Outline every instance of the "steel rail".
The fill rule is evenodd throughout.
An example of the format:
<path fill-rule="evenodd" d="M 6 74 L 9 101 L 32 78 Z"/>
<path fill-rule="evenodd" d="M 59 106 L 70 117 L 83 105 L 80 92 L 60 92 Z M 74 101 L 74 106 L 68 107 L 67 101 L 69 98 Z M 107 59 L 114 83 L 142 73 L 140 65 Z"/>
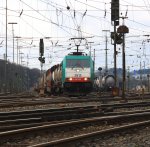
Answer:
<path fill-rule="evenodd" d="M 68 111 L 67 114 L 70 110 L 70 114 L 71 113 L 76 110 L 78 109 L 78 112 L 82 112 L 82 110 L 86 109 L 90 109 L 90 108 L 94 110 L 95 108 L 95 110 L 99 110 L 101 112 L 113 111 L 115 109 L 122 108 L 126 108 L 141 107 L 150 106 L 150 102 L 141 102 L 139 103 L 131 103 L 111 104 L 107 104 L 95 105 L 80 107 L 82 106 L 78 107 L 76 107 L 70 108 L 72 107 L 67 107 L 59 109 L 60 108 L 48 109 L 38 109 L 33 111 L 31 110 L 22 111 L 6 112 L 0 112 L 0 120 L 9 119 L 11 119 L 11 117 L 16 118 L 20 118 L 22 114 L 22 117 L 28 117 L 32 115 L 36 115 L 36 112 L 38 116 L 42 114 L 43 115 L 47 113 L 47 114 L 51 114 L 55 112 L 58 114 L 59 113 L 66 113 L 62 111 Z"/>
<path fill-rule="evenodd" d="M 150 112 L 145 112 L 147 113 L 142 113 L 130 114 L 124 115 L 110 116 L 90 118 L 88 119 L 77 120 L 61 123 L 50 124 L 39 126 L 27 128 L 15 130 L 3 132 L 0 132 L 0 138 L 2 139 L 6 139 L 19 135 L 26 134 L 31 134 L 47 130 L 59 129 L 63 128 L 67 127 L 66 128 L 74 126 L 84 125 L 85 127 L 85 124 L 89 124 L 90 125 L 95 123 L 99 123 L 101 124 L 105 122 L 105 123 L 109 124 L 110 122 L 114 124 L 118 122 L 122 122 L 120 121 L 125 122 L 130 120 L 128 119 L 132 119 L 129 121 L 146 120 L 150 120 Z M 150 121 L 149 122 L 150 124 Z"/>
<path fill-rule="evenodd" d="M 121 131 L 126 131 L 130 129 L 130 130 L 138 127 L 138 128 L 142 126 L 149 126 L 150 124 L 150 120 L 148 121 L 144 121 L 136 123 L 129 124 L 127 125 L 123 125 L 118 127 L 110 128 L 112 129 L 107 129 L 103 130 L 89 133 L 75 136 L 61 139 L 49 142 L 43 143 L 32 145 L 29 147 L 42 147 L 40 146 L 44 147 L 49 146 L 47 147 L 54 146 L 58 146 L 56 147 L 63 145 L 63 146 L 67 146 L 68 144 L 72 144 L 72 145 L 77 142 L 79 141 L 83 141 L 89 139 L 87 140 L 94 138 L 94 139 L 98 137 L 101 137 L 105 135 L 110 135 L 116 133 L 123 132 Z"/>
<path fill-rule="evenodd" d="M 1 126 L 0 130 L 1 132 L 3 131 L 7 131 L 17 129 L 22 129 L 24 128 L 37 126 L 42 125 L 53 123 L 55 121 L 50 120 L 52 121 L 46 121 L 41 118 L 43 117 L 39 117 L 35 118 L 21 119 L 12 120 L 0 121 L 0 126 Z M 92 115 L 88 115 L 89 117 L 87 118 L 91 118 L 95 116 L 96 117 L 112 116 L 123 115 L 131 114 L 142 113 L 150 112 L 150 108 L 149 110 L 138 110 L 134 111 L 118 112 L 111 112 L 97 113 L 97 116 L 95 113 Z M 72 116 L 72 118 L 68 120 L 69 119 L 63 120 L 57 120 L 56 119 L 57 123 L 61 121 L 61 122 L 64 121 L 68 121 L 74 119 L 75 119 L 75 117 Z M 83 117 L 81 116 L 82 119 L 86 117 L 83 116 Z M 80 119 L 78 118 L 76 118 L 76 119 Z"/>

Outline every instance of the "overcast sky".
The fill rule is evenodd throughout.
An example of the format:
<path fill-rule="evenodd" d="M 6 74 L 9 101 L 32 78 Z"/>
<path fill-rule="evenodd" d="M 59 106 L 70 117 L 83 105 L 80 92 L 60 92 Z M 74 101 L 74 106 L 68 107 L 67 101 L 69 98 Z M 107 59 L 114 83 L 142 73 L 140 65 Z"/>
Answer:
<path fill-rule="evenodd" d="M 110 30 L 107 32 L 108 40 L 108 67 L 112 69 L 114 65 L 113 60 L 113 45 L 111 44 L 110 32 L 113 31 L 113 26 L 111 22 L 111 0 L 7 0 L 8 6 L 8 13 L 7 17 L 8 23 L 13 22 L 18 23 L 14 25 L 14 35 L 20 37 L 18 40 L 18 46 L 19 46 L 22 58 L 22 63 L 26 66 L 28 61 L 29 68 L 40 68 L 40 62 L 38 61 L 39 53 L 39 42 L 40 38 L 44 38 L 45 50 L 44 56 L 46 57 L 46 62 L 43 69 L 49 69 L 52 65 L 60 63 L 65 55 L 73 51 L 76 49 L 74 41 L 69 39 L 75 37 L 81 37 L 86 38 L 79 44 L 81 45 L 79 49 L 89 54 L 90 47 L 92 52 L 92 57 L 94 49 L 96 54 L 95 58 L 96 68 L 101 67 L 105 67 L 105 56 L 106 34 L 105 30 Z M 145 68 L 150 68 L 150 63 L 149 59 L 150 55 L 149 41 L 150 29 L 150 4 L 149 0 L 120 0 L 120 17 L 126 16 L 124 23 L 129 29 L 129 33 L 126 36 L 126 67 L 130 66 L 130 70 L 139 69 L 140 67 L 140 61 L 142 64 L 142 68 L 144 68 L 144 62 L 145 64 Z M 0 7 L 0 59 L 4 59 L 6 40 L 5 42 L 6 30 L 6 0 L 1 0 Z M 12 62 L 13 60 L 13 46 L 12 25 L 8 24 L 8 60 Z M 117 49 L 118 53 L 117 58 L 117 67 L 120 68 L 122 67 L 122 46 L 117 45 Z M 17 40 L 15 37 L 15 64 L 17 61 Z M 123 22 L 121 18 L 120 18 L 120 26 Z"/>

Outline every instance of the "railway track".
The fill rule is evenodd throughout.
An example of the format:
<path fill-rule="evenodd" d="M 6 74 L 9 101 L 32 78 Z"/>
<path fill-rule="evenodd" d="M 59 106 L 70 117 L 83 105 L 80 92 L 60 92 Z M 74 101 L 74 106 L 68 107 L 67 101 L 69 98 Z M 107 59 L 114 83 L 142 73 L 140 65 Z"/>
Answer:
<path fill-rule="evenodd" d="M 6 112 L 0 112 L 0 121 L 8 120 L 19 119 L 17 118 L 22 119 L 35 117 L 39 116 L 37 117 L 43 117 L 43 118 L 47 116 L 50 116 L 55 118 L 56 117 L 59 115 L 60 117 L 60 115 L 65 116 L 65 114 L 73 115 L 74 114 L 82 114 L 86 113 L 97 112 L 99 111 L 99 107 L 97 106 L 86 106 L 82 107 L 70 107 L 62 108 L 46 109 L 40 109 L 34 110 L 22 111 Z"/>
<path fill-rule="evenodd" d="M 0 112 L 0 121 L 9 120 L 18 119 L 22 119 L 34 117 L 34 118 L 38 116 L 39 117 L 43 117 L 44 119 L 44 116 L 51 116 L 55 118 L 55 116 L 59 115 L 65 116 L 65 114 L 72 114 L 70 115 L 76 114 L 80 114 L 78 115 L 85 113 L 90 112 L 103 112 L 112 111 L 116 109 L 122 108 L 126 108 L 143 107 L 150 106 L 150 102 L 142 102 L 138 103 L 123 103 L 111 104 L 91 105 L 83 106 L 69 107 L 59 108 L 43 109 L 29 110 L 23 111 L 5 112 Z"/>
<path fill-rule="evenodd" d="M 2 112 L 2 109 L 12 109 L 10 108 L 14 109 L 18 107 L 28 107 L 37 106 L 42 107 L 43 105 L 43 107 L 47 105 L 58 105 L 60 104 L 62 105 L 75 104 L 73 105 L 78 104 L 76 105 L 80 104 L 83 104 L 84 102 L 89 103 L 96 103 L 98 104 L 105 103 L 113 101 L 114 104 L 116 102 L 114 101 L 119 101 L 122 99 L 118 98 L 113 99 L 109 98 L 104 98 L 106 99 L 93 98 L 94 99 L 90 98 L 86 99 L 87 98 L 68 98 L 65 97 L 61 98 L 38 98 L 26 99 L 22 99 L 16 100 L 18 99 L 11 100 L 7 99 L 3 101 L 1 99 L 0 102 L 0 107 Z M 147 103 L 150 103 L 149 99 L 145 98 L 146 99 L 140 99 L 136 101 L 141 101 L 141 103 L 146 103 L 144 104 L 150 105 Z M 129 99 L 128 101 L 130 102 Z"/>
<path fill-rule="evenodd" d="M 56 122 L 60 122 L 67 121 L 75 119 L 91 118 L 95 116 L 96 117 L 112 116 L 121 115 L 131 114 L 142 113 L 150 112 L 150 109 L 146 109 L 148 110 L 138 110 L 134 111 L 118 112 L 104 112 L 98 111 L 90 114 L 86 114 L 84 115 L 82 111 L 82 115 L 75 114 L 74 116 L 72 113 L 70 117 L 69 115 L 71 114 L 63 115 L 63 118 L 59 113 L 59 115 L 54 112 L 54 114 L 52 113 L 50 114 L 55 115 L 55 119 L 51 119 L 54 117 L 52 116 L 48 116 L 48 118 L 45 118 L 47 116 L 43 116 L 44 118 L 44 120 L 42 117 L 38 116 L 34 116 L 34 113 L 30 119 L 30 117 L 22 119 L 20 118 L 16 119 L 6 120 L 0 121 L 0 127 L 1 125 L 0 132 L 13 130 L 16 129 L 21 129 L 29 127 L 32 127 L 40 125 L 44 125 Z M 92 110 L 88 110 L 89 113 Z"/>
<path fill-rule="evenodd" d="M 56 98 L 54 99 L 58 98 L 62 99 L 65 98 L 69 98 L 73 99 L 71 98 L 80 99 L 91 99 L 91 98 L 103 100 L 112 100 L 117 101 L 123 99 L 120 97 L 114 97 L 110 94 L 104 95 L 100 95 L 96 93 L 89 94 L 85 96 L 76 96 L 68 97 L 67 95 L 55 96 L 46 96 L 46 95 L 42 97 L 39 96 L 32 93 L 21 93 L 17 94 L 1 94 L 0 96 L 0 100 L 4 100 L 8 99 L 9 100 L 17 99 L 21 99 L 25 98 L 28 99 L 32 98 L 30 99 L 39 98 Z M 150 99 L 150 93 L 145 93 L 144 95 L 140 95 L 139 97 L 139 94 L 133 93 L 131 94 L 126 94 L 126 98 L 130 100 L 130 99 L 134 100 L 135 98 L 135 100 L 140 98 L 140 97 L 144 99 Z"/>
<path fill-rule="evenodd" d="M 0 145 L 7 145 L 8 142 L 12 144 L 18 144 L 20 143 L 32 146 L 58 146 L 62 144 L 65 145 L 69 143 L 73 144 L 78 141 L 81 141 L 86 139 L 90 139 L 97 136 L 102 135 L 107 135 L 113 133 L 115 133 L 121 131 L 127 131 L 127 129 L 131 129 L 136 128 L 140 126 L 146 126 L 150 124 L 150 112 L 142 112 L 144 113 L 129 114 L 112 116 L 98 117 L 91 118 L 87 119 L 83 119 L 65 122 L 60 123 L 50 124 L 40 126 L 32 127 L 21 129 L 3 132 L 0 132 L 0 136 L 1 140 L 3 140 Z M 49 141 L 45 143 L 40 143 L 37 141 L 37 137 L 38 139 L 40 135 L 40 141 L 44 140 L 45 136 Z"/>
<path fill-rule="evenodd" d="M 22 120 L 23 123 L 25 120 L 26 124 L 28 120 L 26 119 L 30 119 L 29 121 L 30 123 L 32 118 L 33 119 L 37 121 L 54 121 L 72 119 L 76 119 L 81 117 L 85 117 L 98 116 L 104 115 L 105 112 L 110 112 L 124 108 L 144 107 L 148 107 L 150 106 L 150 102 L 142 102 L 138 103 L 130 103 L 112 104 L 107 104 L 83 106 L 70 107 L 60 108 L 47 109 L 43 109 L 29 110 L 23 111 L 5 112 L 0 112 L 0 119 L 1 125 L 4 121 L 5 123 L 8 122 L 8 123 L 11 121 L 15 123 L 17 123 L 17 119 Z M 16 121 L 16 122 L 14 121 L 15 119 Z"/>
<path fill-rule="evenodd" d="M 142 121 L 142 122 L 127 124 L 129 125 L 122 125 L 118 127 L 115 127 L 108 129 L 98 131 L 94 131 L 89 133 L 81 134 L 71 137 L 68 137 L 52 141 L 48 142 L 41 143 L 33 145 L 30 146 L 33 147 L 40 147 L 42 146 L 47 147 L 45 146 L 49 147 L 49 146 L 53 147 L 57 147 L 60 146 L 58 147 L 71 146 L 75 146 L 76 144 L 78 145 L 80 141 L 80 144 L 82 144 L 81 142 L 92 140 L 90 141 L 93 142 L 93 140 L 99 139 L 101 137 L 109 136 L 113 136 L 115 134 L 119 134 L 121 132 L 127 132 L 127 131 L 131 132 L 131 129 L 133 132 L 135 128 L 136 129 L 142 128 L 148 126 L 149 126 L 150 122 L 150 121 Z"/>
<path fill-rule="evenodd" d="M 36 125 L 40 123 L 45 123 L 55 121 L 60 121 L 73 119 L 86 118 L 99 115 L 100 111 L 99 107 L 91 106 L 88 106 L 84 107 L 80 107 L 57 109 L 49 109 L 41 110 L 29 111 L 25 111 L 5 113 L 0 113 L 0 124 L 1 126 L 0 131 L 12 130 L 12 129 L 28 127 L 28 126 L 32 126 Z"/>
<path fill-rule="evenodd" d="M 28 106 L 31 105 L 36 104 L 34 105 L 42 104 L 40 105 L 47 103 L 55 104 L 62 103 L 68 103 L 73 102 L 74 104 L 74 102 L 78 103 L 81 102 L 85 102 L 89 101 L 90 102 L 95 101 L 99 101 L 99 97 L 98 99 L 95 95 L 91 96 L 81 97 L 82 96 L 74 97 L 67 97 L 61 96 L 57 97 L 59 96 L 42 97 L 35 97 L 32 95 L 12 95 L 8 96 L 0 96 L 0 103 L 1 107 L 9 107 L 13 106 L 15 107 L 19 106 L 23 106 L 23 103 L 24 101 L 24 105 Z M 108 97 L 104 97 L 102 98 L 106 98 Z"/>
<path fill-rule="evenodd" d="M 66 144 L 81 141 L 83 137 L 83 141 L 87 138 L 92 138 L 94 132 L 104 132 L 113 129 L 113 128 L 106 128 L 107 124 L 114 127 L 115 130 L 119 129 L 118 127 L 128 128 L 128 124 L 120 122 L 117 124 L 114 123 L 119 121 L 117 119 L 108 123 L 108 120 L 102 121 L 104 125 L 102 125 L 102 130 L 96 130 L 88 132 L 84 132 L 77 134 L 74 139 L 74 135 L 72 136 L 65 136 L 64 138 L 58 134 L 59 138 L 52 140 L 47 139 L 45 134 L 49 134 L 49 130 L 53 130 L 55 133 L 55 129 L 54 129 L 48 126 L 52 125 L 57 124 L 70 122 L 74 120 L 79 121 L 85 119 L 92 119 L 92 117 L 102 118 L 103 117 L 111 117 L 127 115 L 124 119 L 128 120 L 129 124 L 141 121 L 143 121 L 142 124 L 146 123 L 146 126 L 150 118 L 149 116 L 150 110 L 146 110 L 140 111 L 140 110 L 132 112 L 133 111 L 123 112 L 115 112 L 115 110 L 124 108 L 128 108 L 149 107 L 150 103 L 149 101 L 144 101 L 140 102 L 116 103 L 110 104 L 100 104 L 99 102 L 95 105 L 84 106 L 76 107 L 77 108 L 70 107 L 47 109 L 40 109 L 32 111 L 32 110 L 25 111 L 7 112 L 0 112 L 0 134 L 6 134 L 1 136 L 0 137 L 0 145 L 7 145 L 8 142 L 16 144 L 22 143 L 26 146 L 30 145 L 41 146 L 60 146 L 59 142 Z M 64 98 L 64 103 L 81 103 L 90 102 L 91 98 L 86 99 L 82 97 L 77 98 Z M 38 98 L 37 103 L 40 102 L 47 103 L 48 101 L 54 104 L 58 104 L 61 102 L 59 97 L 54 100 L 47 98 L 44 102 Z M 43 133 L 47 140 L 42 142 L 48 142 L 44 144 L 40 144 L 36 139 L 33 136 L 43 138 Z M 137 115 L 133 122 L 130 122 L 130 118 L 126 117 L 133 114 Z M 86 128 L 90 123 L 95 124 L 91 121 L 83 124 L 81 128 Z M 27 130 L 29 131 L 22 132 L 25 136 L 20 135 L 20 133 L 15 134 L 15 131 L 19 131 Z M 75 130 L 81 125 L 77 126 L 73 126 L 74 131 Z M 31 136 L 26 140 L 22 139 L 26 136 Z M 29 129 L 34 128 L 37 128 L 31 131 L 31 135 Z M 1 139 L 8 141 L 6 142 L 1 142 Z M 59 132 L 59 127 L 58 125 L 56 131 Z M 47 130 L 43 128 L 43 126 L 47 127 Z M 11 132 L 10 136 L 6 133 Z M 91 101 L 97 101 L 96 98 Z M 30 103 L 30 98 L 28 99 L 28 103 Z M 65 125 L 64 128 L 70 127 Z M 34 99 L 32 102 L 34 106 Z M 14 106 L 16 107 L 14 100 Z M 65 129 L 63 132 L 67 132 Z M 89 137 L 86 137 L 88 133 Z M 39 130 L 37 129 L 39 126 Z M 35 134 L 39 134 L 38 136 Z M 33 144 L 30 142 L 34 142 Z M 23 102 L 18 103 L 24 103 Z M 106 133 L 105 134 L 109 135 Z M 36 101 L 35 104 L 36 105 Z"/>

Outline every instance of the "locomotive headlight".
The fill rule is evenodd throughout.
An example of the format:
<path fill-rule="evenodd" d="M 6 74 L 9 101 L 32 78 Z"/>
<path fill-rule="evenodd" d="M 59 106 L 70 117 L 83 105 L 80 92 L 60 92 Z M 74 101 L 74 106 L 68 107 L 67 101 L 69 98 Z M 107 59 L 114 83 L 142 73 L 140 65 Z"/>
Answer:
<path fill-rule="evenodd" d="M 69 78 L 69 81 L 72 81 L 72 78 Z"/>
<path fill-rule="evenodd" d="M 78 69 L 75 71 L 79 72 L 81 70 Z"/>
<path fill-rule="evenodd" d="M 86 81 L 89 79 L 85 78 L 83 79 Z"/>

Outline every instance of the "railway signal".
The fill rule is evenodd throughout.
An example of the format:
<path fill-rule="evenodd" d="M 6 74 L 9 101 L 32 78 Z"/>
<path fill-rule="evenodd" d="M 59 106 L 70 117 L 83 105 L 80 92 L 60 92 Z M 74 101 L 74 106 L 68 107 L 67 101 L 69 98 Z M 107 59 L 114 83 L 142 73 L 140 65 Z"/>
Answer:
<path fill-rule="evenodd" d="M 41 63 L 45 63 L 45 57 L 43 57 L 44 53 L 44 44 L 43 39 L 40 39 L 39 47 L 39 51 L 40 57 L 38 59 Z"/>
<path fill-rule="evenodd" d="M 119 20 L 119 0 L 112 0 L 111 3 L 111 21 L 114 21 Z"/>
<path fill-rule="evenodd" d="M 111 32 L 111 37 L 113 40 L 116 39 L 116 44 L 122 44 L 123 42 L 123 37 L 122 33 L 115 33 L 114 35 L 114 32 Z"/>
<path fill-rule="evenodd" d="M 116 26 L 120 25 L 119 24 L 119 0 L 111 0 L 111 21 L 115 22 L 114 23 L 114 69 L 115 83 L 115 87 L 117 87 L 117 72 L 116 67 L 117 69 L 116 55 L 116 43 L 117 45 L 116 40 Z"/>
<path fill-rule="evenodd" d="M 45 63 L 45 57 L 39 57 L 38 59 L 41 63 Z"/>
<path fill-rule="evenodd" d="M 44 54 L 44 44 L 43 39 L 40 39 L 39 48 L 40 56 L 43 56 Z"/>
<path fill-rule="evenodd" d="M 39 55 L 40 55 L 38 59 L 41 63 L 41 77 L 43 73 L 43 63 L 45 63 L 45 57 L 43 57 L 44 53 L 44 43 L 43 39 L 40 39 L 39 46 Z M 42 80 L 43 80 L 43 82 L 42 86 L 40 90 L 40 95 L 44 95 L 44 76 Z"/>

